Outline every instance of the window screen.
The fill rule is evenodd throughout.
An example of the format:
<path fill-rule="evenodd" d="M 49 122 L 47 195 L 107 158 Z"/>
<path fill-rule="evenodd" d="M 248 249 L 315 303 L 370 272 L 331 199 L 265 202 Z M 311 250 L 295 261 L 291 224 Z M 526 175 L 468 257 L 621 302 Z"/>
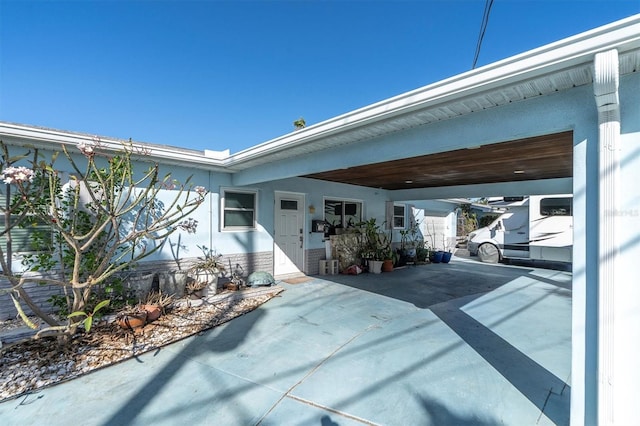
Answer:
<path fill-rule="evenodd" d="M 246 192 L 224 191 L 223 221 L 223 228 L 227 230 L 232 229 L 251 229 L 255 228 L 256 192 Z"/>

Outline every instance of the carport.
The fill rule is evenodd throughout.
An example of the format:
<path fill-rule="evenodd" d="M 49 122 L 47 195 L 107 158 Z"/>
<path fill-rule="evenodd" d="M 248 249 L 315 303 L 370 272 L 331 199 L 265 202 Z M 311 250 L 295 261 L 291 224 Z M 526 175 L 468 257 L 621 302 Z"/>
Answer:
<path fill-rule="evenodd" d="M 633 263 L 639 252 L 638 241 L 637 201 L 632 183 L 638 181 L 639 120 L 640 17 L 636 16 L 400 95 L 260 145 L 258 149 L 235 154 L 234 185 L 245 185 L 297 176 L 371 187 L 386 191 L 391 202 L 442 198 L 573 193 L 574 205 L 572 392 L 571 421 L 575 424 L 613 423 L 613 411 L 618 419 L 635 419 L 634 403 L 640 396 L 636 365 L 626 349 L 626 342 L 639 340 L 637 286 L 613 285 L 630 282 Z M 624 236 L 615 230 L 626 229 Z"/>

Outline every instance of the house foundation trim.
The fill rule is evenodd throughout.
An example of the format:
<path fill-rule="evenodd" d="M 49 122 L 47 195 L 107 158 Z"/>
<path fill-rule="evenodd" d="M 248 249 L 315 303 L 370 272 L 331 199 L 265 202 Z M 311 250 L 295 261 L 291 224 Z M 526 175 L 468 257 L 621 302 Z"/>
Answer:
<path fill-rule="evenodd" d="M 620 108 L 618 91 L 619 81 L 619 64 L 617 49 L 595 54 L 594 67 L 594 92 L 598 113 L 599 137 L 599 148 L 598 152 L 599 162 L 599 223 L 598 306 L 598 424 L 603 425 L 614 425 L 614 391 L 615 367 L 614 363 L 615 347 L 614 335 L 615 315 L 614 297 L 615 293 L 616 264 L 619 257 L 619 242 L 616 236 L 616 214 L 619 210 L 620 204 L 618 191 L 620 168 Z"/>

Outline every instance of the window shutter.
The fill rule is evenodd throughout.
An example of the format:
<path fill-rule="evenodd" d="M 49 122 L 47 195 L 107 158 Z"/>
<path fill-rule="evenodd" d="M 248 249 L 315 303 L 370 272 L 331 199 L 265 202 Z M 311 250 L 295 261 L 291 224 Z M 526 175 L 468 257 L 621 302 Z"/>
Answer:
<path fill-rule="evenodd" d="M 409 228 L 413 228 L 416 224 L 417 223 L 416 219 L 415 210 L 415 206 L 411 204 L 407 206 L 408 210 L 409 222 Z"/>
<path fill-rule="evenodd" d="M 13 253 L 23 253 L 34 252 L 43 249 L 43 247 L 36 247 L 32 237 L 34 232 L 43 232 L 42 237 L 50 241 L 51 237 L 51 227 L 36 217 L 28 216 L 23 219 L 23 226 L 15 226 L 11 227 L 12 246 Z M 0 238 L 0 244 L 4 250 L 6 250 L 7 240 L 5 233 Z M 4 212 L 0 212 L 0 230 L 4 230 Z M 0 191 L 0 202 L 4 209 L 5 203 L 5 195 Z M 9 222 L 13 225 L 17 223 L 17 216 L 12 216 Z"/>
<path fill-rule="evenodd" d="M 386 201 L 385 216 L 385 229 L 387 230 L 392 229 L 393 225 L 394 211 L 394 202 L 392 201 Z"/>

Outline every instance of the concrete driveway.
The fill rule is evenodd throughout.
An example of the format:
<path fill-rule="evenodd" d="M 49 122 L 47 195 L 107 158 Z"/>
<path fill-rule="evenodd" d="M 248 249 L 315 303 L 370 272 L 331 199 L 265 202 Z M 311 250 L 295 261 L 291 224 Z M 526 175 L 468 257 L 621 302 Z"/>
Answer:
<path fill-rule="evenodd" d="M 0 404 L 0 416 L 3 425 L 83 423 L 89 425 L 174 425 L 182 423 L 210 425 L 504 425 L 568 424 L 570 395 L 571 273 L 551 270 L 481 264 L 454 257 L 451 263 L 409 267 L 378 275 L 310 277 L 309 281 L 294 285 L 281 282 L 285 291 L 256 310 L 225 325 L 145 355 L 33 394 Z"/>

